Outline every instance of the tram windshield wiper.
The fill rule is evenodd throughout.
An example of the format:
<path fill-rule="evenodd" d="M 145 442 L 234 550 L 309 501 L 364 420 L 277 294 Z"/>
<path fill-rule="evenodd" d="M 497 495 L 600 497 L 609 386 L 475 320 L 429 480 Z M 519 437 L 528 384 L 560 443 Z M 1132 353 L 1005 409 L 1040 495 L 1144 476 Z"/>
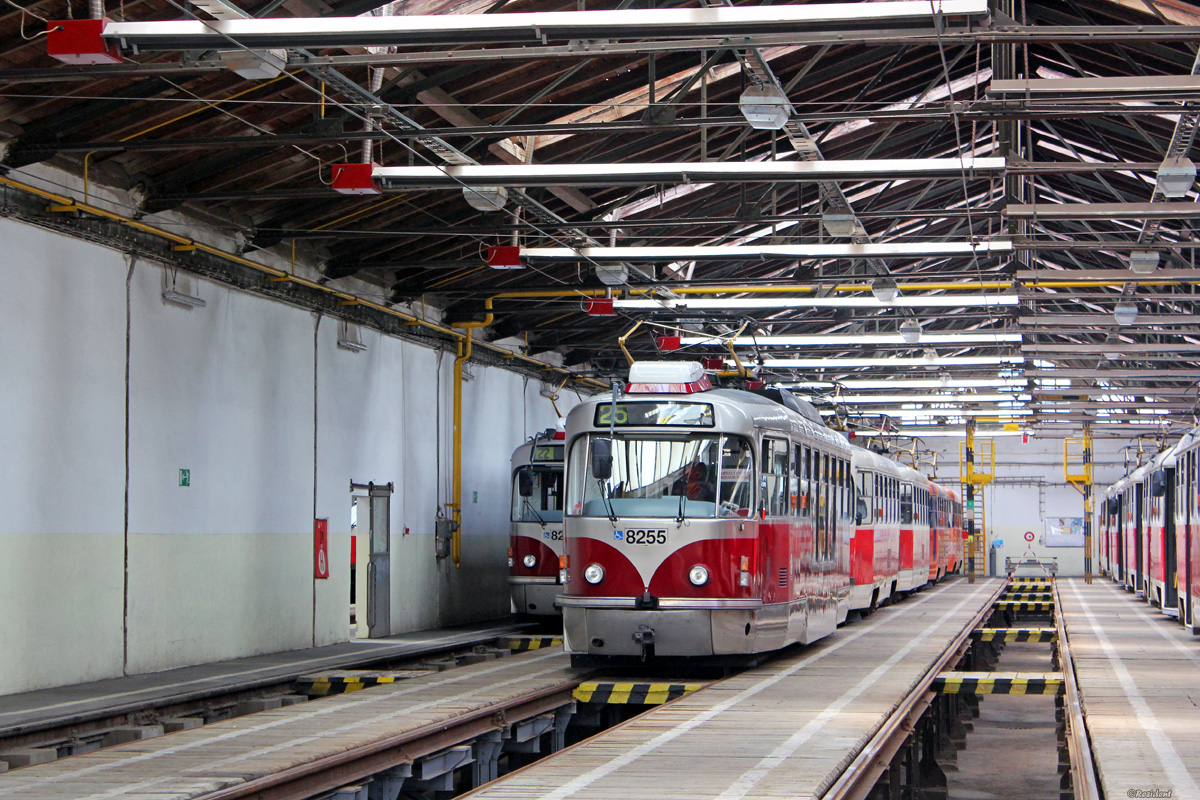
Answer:
<path fill-rule="evenodd" d="M 685 520 L 685 508 L 687 497 L 686 490 L 679 495 L 679 505 L 678 514 L 675 520 L 677 525 L 677 527 L 682 525 Z"/>
<path fill-rule="evenodd" d="M 547 522 L 543 519 L 538 511 L 527 498 L 522 498 L 524 506 L 532 513 L 543 528 L 547 525 Z"/>
<path fill-rule="evenodd" d="M 604 501 L 608 516 L 611 522 L 614 526 L 618 524 L 618 518 L 612 505 L 608 492 L 605 481 L 597 479 L 601 497 Z"/>

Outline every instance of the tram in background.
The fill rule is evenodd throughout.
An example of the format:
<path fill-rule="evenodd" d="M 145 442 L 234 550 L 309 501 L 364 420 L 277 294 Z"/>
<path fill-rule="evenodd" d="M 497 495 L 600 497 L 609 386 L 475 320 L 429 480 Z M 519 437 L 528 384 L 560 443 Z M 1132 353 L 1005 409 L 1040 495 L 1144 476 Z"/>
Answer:
<path fill-rule="evenodd" d="M 1138 467 L 1106 489 L 1097 510 L 1098 558 L 1100 571 L 1130 591 L 1135 592 L 1169 616 L 1176 617 L 1193 633 L 1197 633 L 1196 607 L 1200 600 L 1200 454 L 1200 427 L 1182 437 L 1176 444 L 1161 451 L 1149 462 Z"/>
<path fill-rule="evenodd" d="M 512 482 L 511 525 L 509 553 L 509 582 L 513 611 L 518 614 L 538 617 L 557 616 L 556 598 L 563 588 L 560 579 L 560 558 L 563 552 L 563 475 L 564 433 L 549 428 L 517 448 L 511 458 Z"/>

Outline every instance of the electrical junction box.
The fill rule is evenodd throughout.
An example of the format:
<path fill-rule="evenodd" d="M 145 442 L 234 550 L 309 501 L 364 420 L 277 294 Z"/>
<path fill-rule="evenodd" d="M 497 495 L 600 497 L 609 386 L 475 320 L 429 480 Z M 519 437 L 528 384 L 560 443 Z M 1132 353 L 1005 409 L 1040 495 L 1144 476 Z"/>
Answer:
<path fill-rule="evenodd" d="M 436 558 L 441 559 L 447 558 L 451 555 L 453 531 L 454 531 L 454 522 L 450 519 L 437 519 L 435 522 L 435 552 Z"/>

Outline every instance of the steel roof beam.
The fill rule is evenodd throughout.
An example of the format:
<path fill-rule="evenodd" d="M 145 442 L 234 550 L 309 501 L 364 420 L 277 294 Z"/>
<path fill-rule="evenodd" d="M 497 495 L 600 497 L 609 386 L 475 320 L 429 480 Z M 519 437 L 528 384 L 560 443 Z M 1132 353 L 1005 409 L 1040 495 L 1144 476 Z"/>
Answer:
<path fill-rule="evenodd" d="M 1042 221 L 1071 220 L 1151 219 L 1166 220 L 1200 218 L 1200 205 L 1194 202 L 1149 202 L 1145 203 L 1074 203 L 1008 204 L 1002 212 L 1010 218 Z"/>
<path fill-rule="evenodd" d="M 1018 317 L 1018 324 L 1027 329 L 1066 325 L 1078 326 L 1089 325 L 1111 327 L 1113 319 L 1111 314 L 1068 313 L 1070 314 L 1049 314 Z M 1132 326 L 1122 326 L 1126 329 L 1137 329 L 1155 325 L 1168 326 L 1185 325 L 1190 326 L 1200 324 L 1200 315 L 1162 315 L 1140 314 Z"/>

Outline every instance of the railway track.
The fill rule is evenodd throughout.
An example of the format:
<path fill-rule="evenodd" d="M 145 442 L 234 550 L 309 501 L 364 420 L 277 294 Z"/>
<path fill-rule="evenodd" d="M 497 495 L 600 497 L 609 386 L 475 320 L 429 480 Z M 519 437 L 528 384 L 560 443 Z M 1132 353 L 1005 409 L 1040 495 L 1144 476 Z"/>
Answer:
<path fill-rule="evenodd" d="M 961 712 L 955 708 L 937 708 L 947 700 L 947 687 L 971 694 L 969 687 L 990 691 L 1044 693 L 1058 690 L 1060 748 L 1068 758 L 1059 765 L 1068 777 L 1060 797 L 1078 800 L 1101 800 L 1067 633 L 1060 613 L 1059 585 L 1049 580 L 1039 586 L 1049 603 L 1030 597 L 1031 584 L 1006 582 L 992 599 L 953 640 L 927 674 L 906 697 L 826 793 L 821 800 L 883 800 L 901 796 L 908 787 L 896 774 L 905 772 L 910 779 L 920 771 L 916 763 L 929 754 L 920 750 L 945 730 L 947 718 Z M 963 672 L 961 666 L 977 667 L 992 661 L 988 655 L 969 652 L 974 647 L 987 647 L 1012 641 L 1042 641 L 1050 644 L 1058 677 L 1036 673 L 1021 677 L 995 673 L 989 682 L 973 669 Z M 1010 627 L 1013 614 L 1022 612 L 1052 615 L 1054 630 Z M 986 627 L 999 619 L 1006 627 Z M 1004 599 L 1020 594 L 1022 599 Z"/>
<path fill-rule="evenodd" d="M 508 629 L 493 628 L 480 632 L 449 634 L 443 639 L 414 647 L 373 645 L 370 650 L 317 656 L 268 666 L 240 668 L 230 672 L 210 672 L 204 667 L 179 670 L 180 684 L 170 686 L 164 674 L 101 682 L 85 687 L 72 687 L 67 695 L 55 690 L 31 693 L 28 697 L 0 698 L 0 754 L 31 751 L 53 751 L 53 758 L 77 755 L 116 745 L 304 702 L 319 694 L 305 678 L 332 670 L 342 672 L 346 670 L 417 674 L 495 657 L 499 652 L 507 652 Z M 518 632 L 521 626 L 511 626 L 511 632 Z"/>

